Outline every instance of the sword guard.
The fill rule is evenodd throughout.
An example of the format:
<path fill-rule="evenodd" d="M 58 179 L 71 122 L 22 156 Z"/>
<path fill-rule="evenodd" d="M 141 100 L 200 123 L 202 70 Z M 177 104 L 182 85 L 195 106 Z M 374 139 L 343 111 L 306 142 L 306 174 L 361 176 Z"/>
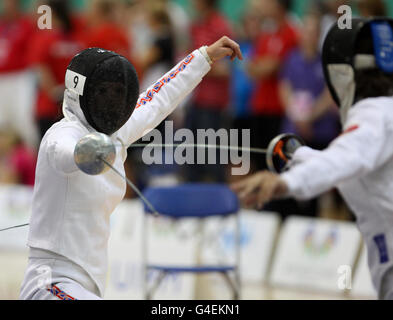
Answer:
<path fill-rule="evenodd" d="M 288 165 L 293 155 L 298 148 L 305 145 L 305 143 L 302 138 L 294 134 L 281 134 L 273 139 L 269 144 L 266 155 L 266 160 L 267 166 L 270 171 L 274 173 L 282 173 L 288 169 Z"/>

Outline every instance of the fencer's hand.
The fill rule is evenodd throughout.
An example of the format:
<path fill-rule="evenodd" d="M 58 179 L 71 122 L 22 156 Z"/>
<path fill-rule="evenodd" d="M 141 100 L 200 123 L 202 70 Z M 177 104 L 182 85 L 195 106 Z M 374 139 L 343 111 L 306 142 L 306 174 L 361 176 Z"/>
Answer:
<path fill-rule="evenodd" d="M 241 201 L 247 206 L 256 207 L 260 209 L 268 202 L 276 198 L 280 198 L 286 194 L 288 190 L 288 188 L 284 180 L 277 174 L 272 173 L 268 171 L 261 171 L 243 180 L 238 182 L 231 185 L 231 189 L 237 193 Z"/>
<path fill-rule="evenodd" d="M 238 59 L 243 60 L 242 51 L 241 53 L 240 47 L 237 43 L 226 36 L 225 36 L 213 44 L 209 46 L 206 50 L 209 56 L 213 63 L 225 57 L 230 57 L 232 61 L 237 57 Z"/>

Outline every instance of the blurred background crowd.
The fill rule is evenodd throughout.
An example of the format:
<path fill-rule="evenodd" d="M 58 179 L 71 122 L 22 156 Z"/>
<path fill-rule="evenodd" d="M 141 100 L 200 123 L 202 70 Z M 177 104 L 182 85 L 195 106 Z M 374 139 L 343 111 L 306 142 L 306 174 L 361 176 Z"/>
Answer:
<path fill-rule="evenodd" d="M 0 8 L 0 183 L 15 183 L 33 185 L 36 159 L 40 140 L 51 125 L 62 118 L 62 105 L 65 72 L 71 57 L 86 47 L 98 47 L 115 51 L 129 58 L 136 67 L 143 91 L 189 52 L 203 45 L 213 43 L 225 34 L 240 43 L 245 59 L 241 61 L 217 63 L 190 97 L 170 118 L 176 128 L 188 128 L 192 130 L 230 128 L 251 129 L 251 147 L 266 148 L 271 139 L 283 132 L 292 132 L 301 136 L 309 146 L 319 149 L 325 148 L 340 132 L 338 113 L 324 82 L 320 53 L 324 37 L 332 24 L 337 20 L 339 5 L 350 5 L 357 16 L 389 16 L 392 1 L 373 0 L 130 0 L 1 0 Z M 141 160 L 141 149 L 130 149 L 126 167 L 127 176 L 142 188 L 150 184 L 170 184 L 185 181 L 230 182 L 240 177 L 230 176 L 230 165 L 163 165 L 145 166 Z M 266 209 L 280 212 L 284 218 L 288 214 L 313 216 L 330 215 L 336 218 L 351 219 L 350 215 L 335 192 L 333 191 L 319 199 L 301 203 L 289 200 L 269 204 Z M 37 11 L 37 7 L 44 4 L 51 6 L 53 29 L 40 31 L 36 24 L 41 15 Z M 251 173 L 265 168 L 265 157 L 252 155 Z M 126 197 L 135 197 L 130 189 Z"/>

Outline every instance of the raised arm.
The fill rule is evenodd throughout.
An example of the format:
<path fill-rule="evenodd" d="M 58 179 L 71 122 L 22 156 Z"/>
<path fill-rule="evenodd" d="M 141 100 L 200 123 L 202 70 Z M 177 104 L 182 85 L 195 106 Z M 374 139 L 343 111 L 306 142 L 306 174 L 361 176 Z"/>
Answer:
<path fill-rule="evenodd" d="M 162 77 L 145 92 L 141 94 L 134 112 L 126 124 L 119 130 L 118 135 L 124 145 L 128 146 L 146 134 L 153 129 L 169 115 L 192 90 L 199 84 L 202 79 L 211 69 L 210 65 L 219 60 L 225 57 L 229 57 L 233 60 L 237 57 L 243 59 L 238 44 L 226 37 L 224 37 L 209 47 L 203 47 L 193 52 Z"/>

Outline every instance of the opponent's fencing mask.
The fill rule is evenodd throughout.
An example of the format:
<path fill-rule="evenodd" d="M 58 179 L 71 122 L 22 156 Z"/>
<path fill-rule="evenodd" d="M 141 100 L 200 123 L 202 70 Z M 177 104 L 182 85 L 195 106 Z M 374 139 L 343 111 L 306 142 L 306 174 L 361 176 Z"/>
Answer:
<path fill-rule="evenodd" d="M 347 114 L 352 105 L 358 101 L 367 97 L 362 94 L 357 86 L 356 80 L 358 75 L 366 70 L 376 70 L 385 74 L 393 74 L 393 19 L 385 18 L 363 19 L 357 18 L 352 20 L 352 29 L 341 29 L 338 22 L 331 28 L 324 42 L 322 56 L 323 67 L 326 81 L 333 98 L 340 108 L 341 118 L 343 122 L 345 122 Z M 366 80 L 372 81 L 369 74 Z"/>
<path fill-rule="evenodd" d="M 113 134 L 125 124 L 133 112 L 136 105 L 139 94 L 139 84 L 136 72 L 131 63 L 125 58 L 113 52 L 97 48 L 90 48 L 83 51 L 74 57 L 68 67 L 66 74 L 66 88 L 76 93 L 79 97 L 80 106 L 87 121 L 93 128 L 99 132 L 109 135 Z"/>

